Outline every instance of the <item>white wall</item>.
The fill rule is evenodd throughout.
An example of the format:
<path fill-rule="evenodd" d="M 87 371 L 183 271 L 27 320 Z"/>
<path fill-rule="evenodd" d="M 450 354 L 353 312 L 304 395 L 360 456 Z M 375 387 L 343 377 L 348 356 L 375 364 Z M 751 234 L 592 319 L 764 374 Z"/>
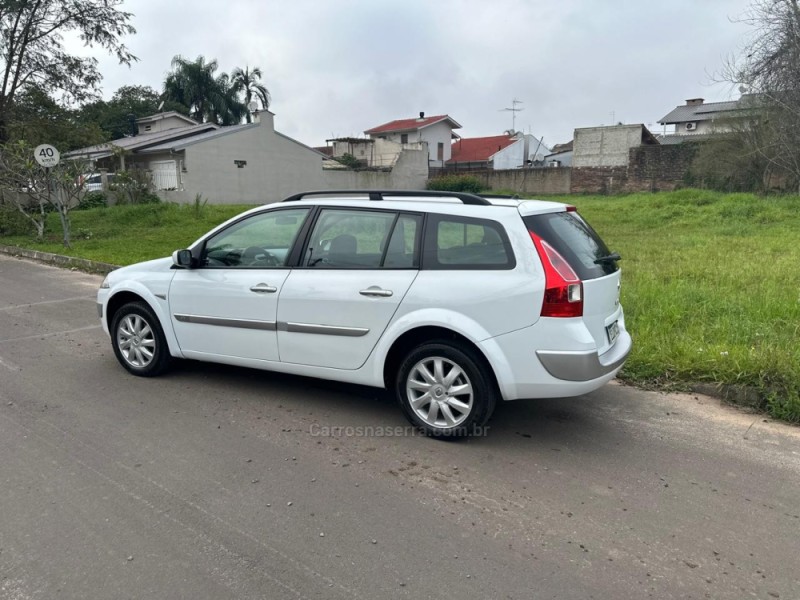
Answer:
<path fill-rule="evenodd" d="M 510 145 L 494 154 L 492 164 L 492 168 L 496 170 L 504 170 L 524 167 L 525 157 L 524 153 L 525 145 L 525 140 L 522 137 Z"/>
<path fill-rule="evenodd" d="M 331 171 L 322 169 L 323 156 L 309 148 L 274 131 L 272 114 L 264 112 L 259 125 L 214 138 L 186 147 L 183 153 L 179 190 L 158 192 L 163 199 L 181 202 L 192 202 L 197 193 L 212 203 L 264 204 L 274 202 L 299 192 L 321 189 L 348 188 L 423 189 L 428 175 L 427 154 L 421 150 L 404 150 L 391 172 L 349 171 Z M 234 160 L 247 160 L 246 166 L 238 169 Z M 152 160 L 163 160 L 165 156 L 159 155 Z"/>
<path fill-rule="evenodd" d="M 451 157 L 452 130 L 447 120 L 444 120 L 421 129 L 404 133 L 389 132 L 385 133 L 373 134 L 370 136 L 376 139 L 386 138 L 385 140 L 400 144 L 402 141 L 402 136 L 406 135 L 408 144 L 423 142 L 427 143 L 428 147 L 430 166 L 437 167 L 442 167 Z M 439 143 L 443 144 L 443 161 L 437 160 Z"/>

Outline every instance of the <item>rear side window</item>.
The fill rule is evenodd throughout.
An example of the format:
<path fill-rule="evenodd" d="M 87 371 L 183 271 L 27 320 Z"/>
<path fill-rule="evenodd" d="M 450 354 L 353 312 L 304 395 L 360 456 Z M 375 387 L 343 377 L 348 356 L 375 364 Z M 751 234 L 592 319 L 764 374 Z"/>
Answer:
<path fill-rule="evenodd" d="M 615 272 L 619 269 L 615 261 L 606 261 L 595 263 L 597 259 L 608 256 L 610 252 L 606 245 L 590 225 L 574 211 L 551 213 L 524 217 L 524 221 L 529 230 L 536 234 L 547 242 L 565 258 L 581 280 L 588 280 L 598 278 Z"/>
<path fill-rule="evenodd" d="M 506 232 L 498 222 L 481 219 L 456 217 L 448 215 L 430 215 L 426 228 L 423 269 L 462 269 L 485 270 L 512 269 L 516 265 Z"/>

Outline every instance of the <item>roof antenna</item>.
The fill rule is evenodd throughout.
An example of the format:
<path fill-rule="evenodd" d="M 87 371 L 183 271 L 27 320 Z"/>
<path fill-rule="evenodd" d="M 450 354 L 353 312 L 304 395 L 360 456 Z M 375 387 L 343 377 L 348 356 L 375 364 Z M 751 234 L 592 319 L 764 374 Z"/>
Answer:
<path fill-rule="evenodd" d="M 524 103 L 518 100 L 515 97 L 512 101 L 512 107 L 508 108 L 500 109 L 501 112 L 504 111 L 512 112 L 512 130 L 516 133 L 515 123 L 516 113 L 524 110 L 524 108 L 519 108 L 516 106 Z"/>

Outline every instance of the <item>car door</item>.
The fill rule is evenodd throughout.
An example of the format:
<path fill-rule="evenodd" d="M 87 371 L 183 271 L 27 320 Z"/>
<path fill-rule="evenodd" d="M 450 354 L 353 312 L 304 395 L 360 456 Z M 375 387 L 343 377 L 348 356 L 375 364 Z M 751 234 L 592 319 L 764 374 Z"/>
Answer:
<path fill-rule="evenodd" d="M 198 268 L 178 270 L 170 285 L 169 302 L 173 327 L 183 354 L 190 358 L 230 357 L 271 361 L 278 361 L 276 326 L 278 297 L 291 269 L 287 266 L 291 250 L 310 209 L 297 208 L 273 210 L 248 216 L 210 237 L 201 248 Z"/>
<path fill-rule="evenodd" d="M 421 215 L 391 211 L 325 207 L 320 210 L 303 255 L 302 264 L 292 270 L 282 289 L 278 307 L 278 344 L 281 362 L 342 369 L 356 369 L 363 365 L 392 318 L 418 272 Z"/>

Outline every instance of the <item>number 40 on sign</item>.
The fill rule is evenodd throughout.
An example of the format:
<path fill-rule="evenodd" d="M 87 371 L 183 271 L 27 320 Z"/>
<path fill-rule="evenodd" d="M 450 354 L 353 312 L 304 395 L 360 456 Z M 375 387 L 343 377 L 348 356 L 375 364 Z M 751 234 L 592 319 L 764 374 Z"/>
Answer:
<path fill-rule="evenodd" d="M 38 164 L 46 168 L 54 167 L 59 163 L 60 155 L 58 151 L 54 146 L 47 144 L 41 144 L 34 149 L 34 157 Z"/>

